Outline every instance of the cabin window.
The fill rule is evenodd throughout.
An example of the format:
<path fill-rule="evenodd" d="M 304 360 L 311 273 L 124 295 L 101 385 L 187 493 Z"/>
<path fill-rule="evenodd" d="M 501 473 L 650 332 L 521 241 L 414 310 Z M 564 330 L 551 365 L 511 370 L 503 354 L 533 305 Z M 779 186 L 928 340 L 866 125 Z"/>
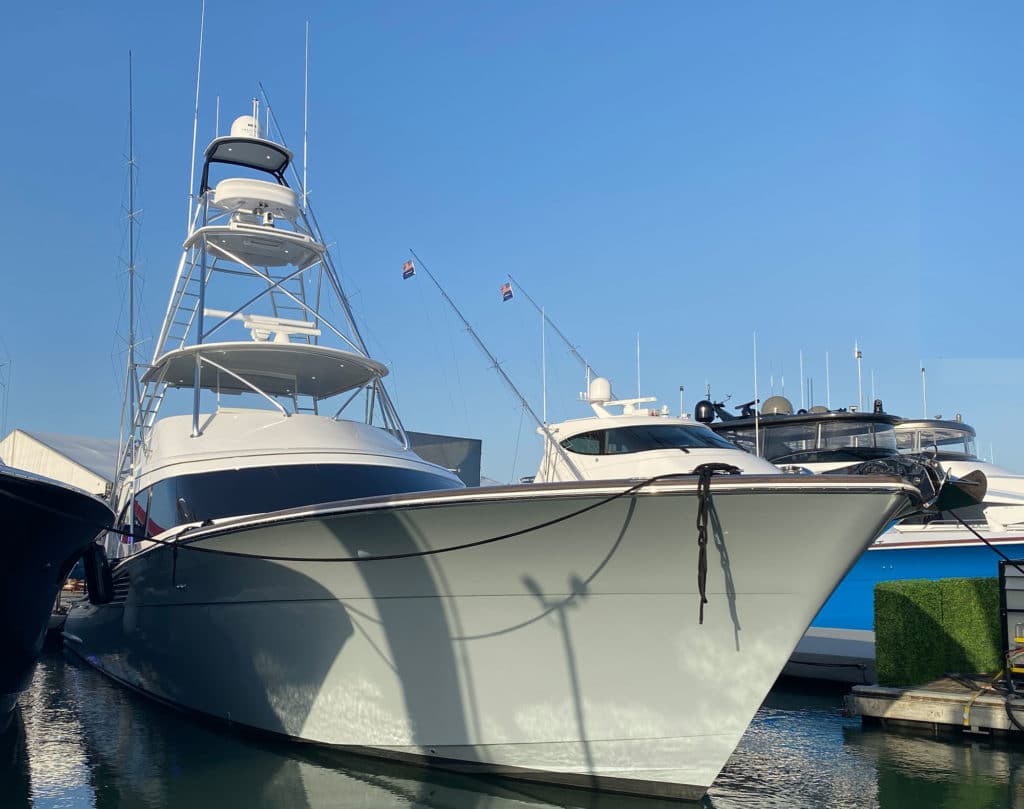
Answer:
<path fill-rule="evenodd" d="M 562 442 L 562 446 L 569 451 L 586 455 L 598 455 L 605 454 L 604 447 L 604 440 L 605 431 L 595 431 L 574 436 Z"/>
<path fill-rule="evenodd" d="M 463 487 L 460 481 L 422 470 L 374 465 L 306 464 L 300 465 L 224 470 L 165 479 L 152 486 L 151 504 L 145 524 L 147 537 L 181 524 L 240 515 L 256 514 L 357 498 Z"/>
<path fill-rule="evenodd" d="M 977 457 L 975 436 L 964 430 L 936 426 L 910 430 L 897 430 L 899 451 L 903 453 L 938 453 L 938 457 Z"/>
<path fill-rule="evenodd" d="M 579 434 L 563 441 L 561 446 L 572 452 L 588 455 L 615 455 L 665 449 L 685 449 L 706 448 L 735 449 L 734 444 L 704 428 L 670 424 L 650 424 L 614 428 Z"/>

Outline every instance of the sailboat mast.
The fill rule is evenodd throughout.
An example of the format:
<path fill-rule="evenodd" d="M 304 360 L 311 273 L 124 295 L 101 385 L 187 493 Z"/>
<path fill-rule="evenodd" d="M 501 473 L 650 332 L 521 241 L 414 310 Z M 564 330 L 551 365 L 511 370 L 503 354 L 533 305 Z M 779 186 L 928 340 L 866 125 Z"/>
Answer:
<path fill-rule="evenodd" d="M 527 413 L 531 416 L 546 438 L 561 456 L 578 481 L 584 479 L 559 443 L 551 434 L 545 422 L 539 418 L 526 399 L 508 376 L 498 361 L 486 346 L 459 309 L 414 250 L 410 249 L 410 253 L 418 266 L 422 268 L 437 288 L 444 299 L 459 318 L 474 341 L 490 362 L 492 366 L 516 397 Z"/>

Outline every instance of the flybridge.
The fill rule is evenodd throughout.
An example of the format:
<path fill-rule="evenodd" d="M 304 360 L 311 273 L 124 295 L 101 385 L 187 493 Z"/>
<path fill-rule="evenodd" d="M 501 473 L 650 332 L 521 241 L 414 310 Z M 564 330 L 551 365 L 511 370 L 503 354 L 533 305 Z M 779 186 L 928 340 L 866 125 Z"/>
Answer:
<path fill-rule="evenodd" d="M 285 173 L 294 173 L 291 151 L 266 136 L 259 122 L 259 103 L 254 99 L 252 113 L 235 118 L 229 135 L 214 138 L 207 149 L 180 261 L 152 359 L 141 378 L 142 385 L 121 470 L 128 475 L 136 447 L 145 446 L 169 391 L 192 387 L 192 437 L 202 435 L 202 393 L 254 396 L 286 417 L 298 413 L 321 414 L 326 399 L 347 393 L 347 397 L 324 414 L 340 418 L 347 408 L 359 413 L 358 420 L 384 428 L 407 446 L 404 429 L 382 383 L 388 368 L 370 358 L 316 221 L 300 193 L 290 186 Z M 322 306 L 332 298 L 345 317 L 340 324 L 325 316 Z"/>

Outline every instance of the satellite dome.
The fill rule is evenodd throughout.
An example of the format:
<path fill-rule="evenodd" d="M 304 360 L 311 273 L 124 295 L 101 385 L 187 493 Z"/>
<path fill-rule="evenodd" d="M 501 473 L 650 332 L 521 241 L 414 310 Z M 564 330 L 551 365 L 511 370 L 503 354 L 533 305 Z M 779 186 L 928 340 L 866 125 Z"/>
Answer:
<path fill-rule="evenodd" d="M 827 407 L 820 405 L 813 405 L 808 411 L 813 414 L 817 414 L 828 413 L 829 411 Z"/>
<path fill-rule="evenodd" d="M 793 406 L 791 402 L 783 396 L 771 396 L 763 403 L 761 411 L 762 415 L 792 415 L 793 411 Z"/>
<path fill-rule="evenodd" d="M 600 404 L 607 402 L 611 399 L 611 387 L 610 382 L 607 378 L 599 377 L 595 377 L 590 384 L 588 394 L 588 401 Z"/>
<path fill-rule="evenodd" d="M 261 139 L 262 133 L 258 119 L 251 115 L 243 115 L 235 119 L 231 126 L 231 137 L 243 137 Z"/>

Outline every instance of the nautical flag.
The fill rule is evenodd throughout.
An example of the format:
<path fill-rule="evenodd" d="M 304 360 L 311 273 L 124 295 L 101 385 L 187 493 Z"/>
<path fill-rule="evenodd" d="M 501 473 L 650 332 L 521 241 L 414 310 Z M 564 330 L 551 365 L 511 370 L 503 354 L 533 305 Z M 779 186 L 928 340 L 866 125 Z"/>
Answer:
<path fill-rule="evenodd" d="M 402 275 L 403 279 L 407 279 L 413 276 L 415 272 L 414 264 L 412 260 L 406 260 L 403 265 Z"/>
<path fill-rule="evenodd" d="M 505 283 L 501 286 L 500 290 L 503 302 L 511 300 L 513 298 L 513 294 L 512 285 L 509 283 Z"/>
<path fill-rule="evenodd" d="M 862 358 L 862 353 L 856 341 L 855 340 L 854 353 L 854 358 L 858 360 Z"/>

